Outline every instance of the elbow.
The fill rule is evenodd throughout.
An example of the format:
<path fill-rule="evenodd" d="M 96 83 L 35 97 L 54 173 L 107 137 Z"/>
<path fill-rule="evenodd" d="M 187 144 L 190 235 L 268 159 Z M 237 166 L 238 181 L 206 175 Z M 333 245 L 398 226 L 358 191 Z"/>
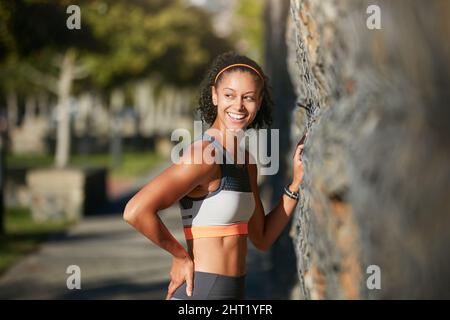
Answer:
<path fill-rule="evenodd" d="M 129 201 L 126 205 L 123 214 L 123 220 L 129 224 L 134 226 L 137 220 L 137 216 L 138 216 L 136 207 Z"/>

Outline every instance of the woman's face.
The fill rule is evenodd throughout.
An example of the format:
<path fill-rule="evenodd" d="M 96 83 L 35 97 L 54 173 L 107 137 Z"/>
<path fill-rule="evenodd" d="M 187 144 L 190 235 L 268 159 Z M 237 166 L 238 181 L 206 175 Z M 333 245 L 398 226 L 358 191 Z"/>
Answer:
<path fill-rule="evenodd" d="M 250 125 L 256 116 L 262 102 L 261 91 L 260 85 L 255 80 L 255 76 L 248 72 L 238 70 L 224 74 L 217 87 L 211 86 L 213 103 L 217 106 L 217 116 L 213 126 L 219 126 L 219 129 L 223 128 L 231 130 L 245 130 L 248 125 Z"/>

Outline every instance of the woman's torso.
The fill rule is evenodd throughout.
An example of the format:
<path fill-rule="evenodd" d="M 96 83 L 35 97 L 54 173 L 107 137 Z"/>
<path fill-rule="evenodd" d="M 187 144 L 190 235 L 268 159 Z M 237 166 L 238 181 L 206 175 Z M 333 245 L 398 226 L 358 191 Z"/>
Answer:
<path fill-rule="evenodd" d="M 230 276 L 239 276 L 247 274 L 246 273 L 247 236 L 243 235 L 234 235 L 230 236 L 213 238 L 202 238 L 187 240 L 190 254 L 194 262 L 194 270 L 213 273 Z"/>
<path fill-rule="evenodd" d="M 194 267 L 195 271 L 199 271 L 208 272 L 231 276 L 240 276 L 246 274 L 247 234 L 237 234 L 220 237 L 211 237 L 187 239 L 188 251 L 194 262 Z M 215 191 L 220 187 L 221 181 L 221 169 L 219 164 L 215 164 L 215 172 L 210 180 L 198 186 L 186 196 L 195 198 L 204 196 Z"/>

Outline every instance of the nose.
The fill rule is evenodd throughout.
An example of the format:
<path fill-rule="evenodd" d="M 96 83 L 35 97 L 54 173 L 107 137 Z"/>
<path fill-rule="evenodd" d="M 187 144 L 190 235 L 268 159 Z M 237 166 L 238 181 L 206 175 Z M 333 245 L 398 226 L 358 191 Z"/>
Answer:
<path fill-rule="evenodd" d="M 245 109 L 244 100 L 241 96 L 238 101 L 239 110 L 241 110 Z"/>

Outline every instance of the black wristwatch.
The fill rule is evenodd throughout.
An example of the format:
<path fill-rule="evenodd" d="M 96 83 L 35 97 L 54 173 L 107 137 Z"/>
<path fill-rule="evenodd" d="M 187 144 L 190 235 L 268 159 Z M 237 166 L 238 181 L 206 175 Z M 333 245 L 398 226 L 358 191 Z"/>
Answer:
<path fill-rule="evenodd" d="M 285 194 L 289 197 L 295 200 L 298 200 L 299 198 L 299 192 L 294 192 L 290 191 L 288 187 L 290 186 L 288 185 L 284 187 L 284 194 Z"/>

